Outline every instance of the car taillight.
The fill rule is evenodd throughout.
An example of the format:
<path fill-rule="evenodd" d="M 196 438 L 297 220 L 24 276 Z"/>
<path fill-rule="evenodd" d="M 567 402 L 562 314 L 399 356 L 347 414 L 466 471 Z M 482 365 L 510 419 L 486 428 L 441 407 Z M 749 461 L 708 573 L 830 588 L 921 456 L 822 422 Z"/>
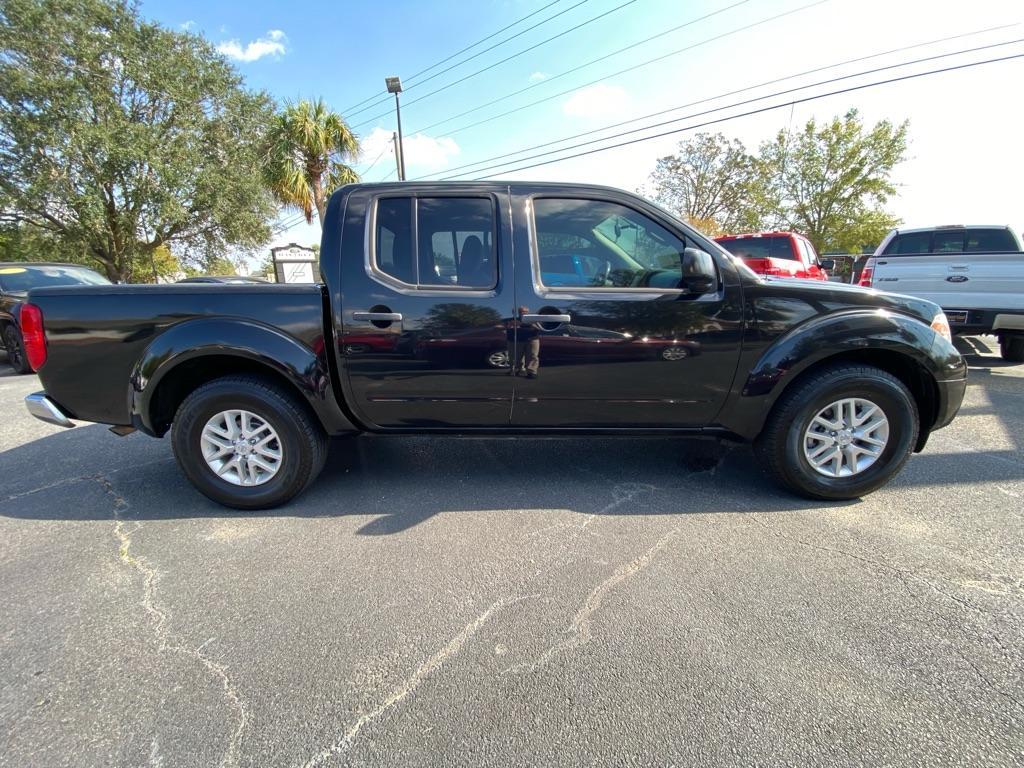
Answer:
<path fill-rule="evenodd" d="M 862 271 L 858 285 L 864 287 L 872 287 L 873 271 L 875 262 L 874 258 L 869 258 L 866 263 Z"/>
<path fill-rule="evenodd" d="M 40 308 L 33 304 L 23 304 L 20 311 L 20 324 L 26 358 L 33 371 L 38 371 L 46 361 L 47 357 L 46 343 L 43 324 L 43 317 Z"/>

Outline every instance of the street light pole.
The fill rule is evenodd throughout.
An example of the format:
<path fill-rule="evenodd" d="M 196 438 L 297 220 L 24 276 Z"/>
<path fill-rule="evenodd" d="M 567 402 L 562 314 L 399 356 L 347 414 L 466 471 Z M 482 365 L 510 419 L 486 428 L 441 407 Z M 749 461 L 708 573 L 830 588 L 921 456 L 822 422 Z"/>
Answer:
<path fill-rule="evenodd" d="M 397 155 L 399 180 L 404 181 L 406 177 L 404 157 L 404 144 L 402 130 L 400 108 L 399 95 L 402 91 L 401 79 L 397 77 L 386 77 L 385 81 L 388 92 L 393 93 L 395 98 L 397 125 L 398 149 Z"/>

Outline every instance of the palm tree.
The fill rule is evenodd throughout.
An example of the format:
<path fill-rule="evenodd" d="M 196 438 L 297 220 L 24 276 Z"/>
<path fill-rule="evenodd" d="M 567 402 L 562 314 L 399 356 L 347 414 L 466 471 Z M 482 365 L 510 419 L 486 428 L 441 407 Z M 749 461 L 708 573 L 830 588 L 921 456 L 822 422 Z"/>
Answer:
<path fill-rule="evenodd" d="M 308 223 L 312 223 L 314 208 L 322 226 L 328 197 L 333 190 L 345 184 L 359 181 L 359 176 L 345 161 L 356 157 L 360 150 L 358 141 L 342 117 L 328 108 L 321 98 L 314 102 L 303 100 L 286 106 L 283 111 L 277 114 L 268 135 L 268 147 L 265 177 L 270 190 L 283 205 L 300 209 Z"/>

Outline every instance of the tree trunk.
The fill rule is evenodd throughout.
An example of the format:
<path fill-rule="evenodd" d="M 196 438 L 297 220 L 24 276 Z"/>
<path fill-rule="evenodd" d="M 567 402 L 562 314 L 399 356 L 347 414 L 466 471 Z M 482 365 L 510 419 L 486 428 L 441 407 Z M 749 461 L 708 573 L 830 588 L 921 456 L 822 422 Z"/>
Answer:
<path fill-rule="evenodd" d="M 319 221 L 322 231 L 326 207 L 326 202 L 321 177 L 315 176 L 312 183 L 314 201 L 318 214 Z"/>

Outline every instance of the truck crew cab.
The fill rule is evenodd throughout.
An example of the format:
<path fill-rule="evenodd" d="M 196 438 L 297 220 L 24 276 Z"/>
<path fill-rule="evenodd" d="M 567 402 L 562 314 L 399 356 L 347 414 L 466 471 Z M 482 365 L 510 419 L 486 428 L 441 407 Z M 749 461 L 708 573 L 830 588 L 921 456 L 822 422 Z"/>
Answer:
<path fill-rule="evenodd" d="M 761 278 L 700 233 L 643 199 L 614 189 L 566 184 L 475 182 L 348 185 L 333 194 L 325 217 L 321 249 L 322 284 L 122 286 L 32 291 L 44 330 L 32 355 L 45 390 L 28 397 L 28 408 L 40 418 L 69 427 L 76 418 L 171 437 L 179 466 L 201 492 L 227 506 L 252 510 L 282 504 L 303 490 L 321 470 L 331 435 L 361 432 L 376 434 L 699 434 L 752 440 L 767 471 L 789 489 L 818 499 L 848 499 L 884 485 L 958 410 L 966 385 L 966 365 L 952 345 L 943 312 L 931 302 L 833 283 Z"/>

